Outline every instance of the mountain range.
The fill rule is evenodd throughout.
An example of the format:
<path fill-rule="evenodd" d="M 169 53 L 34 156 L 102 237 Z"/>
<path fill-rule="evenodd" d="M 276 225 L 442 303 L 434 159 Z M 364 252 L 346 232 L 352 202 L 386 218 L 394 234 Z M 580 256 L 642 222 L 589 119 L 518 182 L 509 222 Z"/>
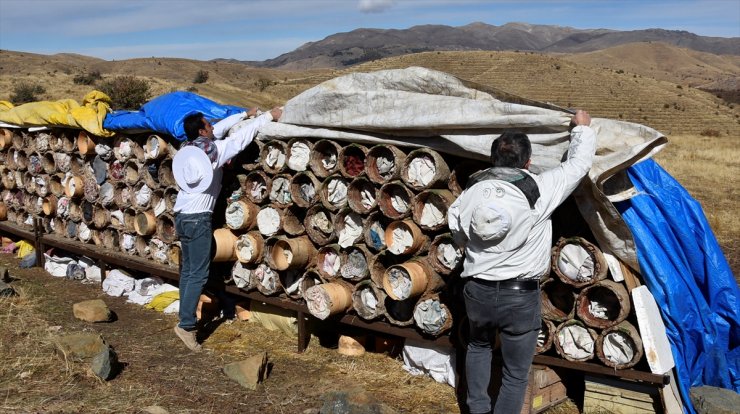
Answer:
<path fill-rule="evenodd" d="M 306 43 L 295 50 L 264 61 L 240 61 L 232 59 L 216 59 L 222 61 L 245 63 L 252 66 L 278 69 L 299 70 L 326 68 L 342 68 L 383 58 L 413 53 L 433 51 L 526 51 L 548 53 L 578 53 L 591 52 L 626 44 L 641 42 L 659 42 L 697 51 L 721 55 L 740 55 L 740 37 L 726 38 L 701 36 L 685 31 L 654 29 L 623 31 L 604 29 L 580 29 L 551 25 L 538 25 L 523 23 L 510 23 L 500 26 L 477 22 L 457 27 L 442 25 L 422 25 L 404 29 L 377 29 L 361 28 L 349 32 L 333 34 L 319 41 Z"/>

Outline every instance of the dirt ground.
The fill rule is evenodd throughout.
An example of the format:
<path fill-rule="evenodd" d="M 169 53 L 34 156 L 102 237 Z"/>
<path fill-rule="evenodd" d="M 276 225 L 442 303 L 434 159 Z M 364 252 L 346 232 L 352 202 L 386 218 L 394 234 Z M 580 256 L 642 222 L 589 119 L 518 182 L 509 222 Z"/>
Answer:
<path fill-rule="evenodd" d="M 19 413 L 139 413 L 154 405 L 171 413 L 325 413 L 332 395 L 345 392 L 364 404 L 367 413 L 457 413 L 461 411 L 453 387 L 437 383 L 428 377 L 414 377 L 402 369 L 402 361 L 386 354 L 370 353 L 354 358 L 341 355 L 314 336 L 304 354 L 297 353 L 297 339 L 279 331 L 269 331 L 258 323 L 240 322 L 217 325 L 204 342 L 204 352 L 194 353 L 187 350 L 172 332 L 177 317 L 163 314 L 103 293 L 99 286 L 53 277 L 40 268 L 18 269 L 19 260 L 8 254 L 0 254 L 0 266 L 8 267 L 13 280 L 10 284 L 20 295 L 14 298 L 0 298 L 0 412 Z M 123 366 L 120 375 L 105 383 L 93 375 L 88 364 L 66 360 L 56 349 L 53 341 L 56 336 L 80 332 L 99 333 L 115 350 Z M 247 390 L 225 376 L 221 370 L 225 364 L 243 359 L 267 350 L 271 367 L 269 378 L 254 391 Z M 109 323 L 90 323 L 77 320 L 72 313 L 72 304 L 88 299 L 103 299 L 116 316 L 116 320 Z M 559 413 L 578 413 L 572 402 L 550 412 Z"/>

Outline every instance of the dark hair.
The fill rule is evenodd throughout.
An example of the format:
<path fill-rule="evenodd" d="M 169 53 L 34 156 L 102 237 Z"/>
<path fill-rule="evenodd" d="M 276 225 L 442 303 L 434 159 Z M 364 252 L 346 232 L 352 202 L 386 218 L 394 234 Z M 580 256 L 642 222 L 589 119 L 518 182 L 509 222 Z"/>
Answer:
<path fill-rule="evenodd" d="M 194 140 L 200 136 L 199 130 L 205 128 L 204 117 L 203 113 L 194 113 L 184 118 L 183 123 L 185 133 L 188 140 Z"/>
<path fill-rule="evenodd" d="M 527 135 L 521 132 L 507 131 L 493 141 L 491 148 L 491 162 L 494 167 L 501 167 L 524 168 L 531 155 L 531 146 L 530 141 Z"/>

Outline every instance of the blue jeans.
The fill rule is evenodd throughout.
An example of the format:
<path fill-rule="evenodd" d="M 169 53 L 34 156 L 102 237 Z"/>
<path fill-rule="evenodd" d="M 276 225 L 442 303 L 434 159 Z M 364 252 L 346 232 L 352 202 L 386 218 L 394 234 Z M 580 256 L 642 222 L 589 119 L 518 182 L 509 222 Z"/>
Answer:
<path fill-rule="evenodd" d="M 541 325 L 540 290 L 522 290 L 504 289 L 471 279 L 465 283 L 463 291 L 465 306 L 469 322 L 470 339 L 467 348 L 466 360 L 467 402 L 471 414 L 491 412 L 491 399 L 488 393 L 491 373 L 492 347 L 498 330 L 500 334 L 503 363 L 502 372 L 502 382 L 493 413 L 509 414 L 521 412 L 528 381 L 528 375 L 535 351 L 538 333 Z"/>
<path fill-rule="evenodd" d="M 179 310 L 180 328 L 189 331 L 196 330 L 196 311 L 203 288 L 208 280 L 210 263 L 212 238 L 211 213 L 197 213 L 193 214 L 177 214 L 175 218 L 176 231 L 181 243 L 181 264 L 179 284 L 180 305 Z"/>

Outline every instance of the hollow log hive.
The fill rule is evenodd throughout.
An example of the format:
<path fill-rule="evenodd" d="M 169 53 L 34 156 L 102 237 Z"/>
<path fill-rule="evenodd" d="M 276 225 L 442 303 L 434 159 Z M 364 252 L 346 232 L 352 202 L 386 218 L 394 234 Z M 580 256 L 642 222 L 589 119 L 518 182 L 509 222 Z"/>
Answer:
<path fill-rule="evenodd" d="M 215 233 L 214 261 L 233 262 L 230 273 L 222 276 L 241 289 L 305 302 L 310 312 L 319 319 L 350 312 L 365 320 L 381 320 L 419 330 L 432 338 L 447 333 L 463 312 L 460 277 L 463 252 L 454 245 L 446 221 L 447 209 L 464 188 L 469 175 L 487 166 L 483 163 L 444 155 L 428 149 L 411 150 L 391 145 L 367 146 L 322 140 L 296 139 L 289 141 L 254 142 L 230 164 L 224 176 L 220 207 L 214 214 L 214 222 L 225 222 Z M 154 135 L 121 135 L 107 140 L 66 128 L 32 132 L 22 129 L 2 129 L 0 136 L 0 218 L 24 227 L 32 226 L 34 216 L 41 218 L 45 231 L 81 243 L 91 243 L 177 268 L 180 256 L 173 210 L 178 189 L 172 174 L 172 159 L 180 144 L 172 138 Z M 607 266 L 600 249 L 582 238 L 561 239 L 553 248 L 551 275 L 542 281 L 541 297 L 543 320 L 537 351 L 576 361 L 598 361 L 616 369 L 632 367 L 640 362 L 643 353 L 638 331 L 630 322 L 630 298 L 624 284 L 607 279 Z"/>

